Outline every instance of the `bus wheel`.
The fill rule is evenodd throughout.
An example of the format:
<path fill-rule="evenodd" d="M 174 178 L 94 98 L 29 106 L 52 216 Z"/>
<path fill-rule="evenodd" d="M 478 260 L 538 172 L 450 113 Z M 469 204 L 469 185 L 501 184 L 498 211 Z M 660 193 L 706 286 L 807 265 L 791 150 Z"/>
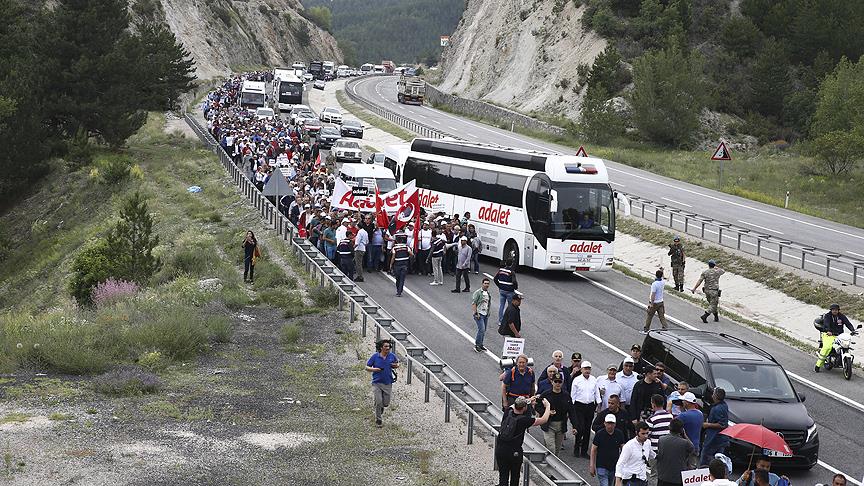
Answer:
<path fill-rule="evenodd" d="M 514 268 L 518 267 L 519 263 L 519 251 L 518 244 L 512 240 L 508 240 L 505 245 L 503 255 L 503 259 L 502 263 L 509 260 L 512 264 Z"/>

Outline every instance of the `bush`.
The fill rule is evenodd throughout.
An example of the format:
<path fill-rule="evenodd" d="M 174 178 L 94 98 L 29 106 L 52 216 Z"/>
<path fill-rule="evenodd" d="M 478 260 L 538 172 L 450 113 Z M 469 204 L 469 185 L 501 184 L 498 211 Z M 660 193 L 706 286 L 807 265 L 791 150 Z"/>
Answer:
<path fill-rule="evenodd" d="M 107 280 L 99 284 L 93 289 L 91 297 L 92 302 L 98 307 L 104 307 L 111 304 L 134 295 L 138 292 L 139 288 L 135 283 L 122 280 L 116 280 L 112 278 L 108 278 Z"/>
<path fill-rule="evenodd" d="M 608 94 L 603 87 L 589 87 L 581 108 L 581 119 L 576 127 L 578 134 L 591 142 L 604 144 L 615 138 L 623 135 L 625 131 L 624 119 L 615 109 L 611 102 L 607 99 Z"/>
<path fill-rule="evenodd" d="M 258 302 L 283 309 L 290 309 L 304 305 L 301 297 L 290 288 L 285 286 L 269 289 L 265 289 L 259 292 L 256 299 Z"/>
<path fill-rule="evenodd" d="M 187 359 L 197 354 L 204 349 L 208 341 L 208 331 L 205 319 L 197 309 L 179 305 L 170 305 L 166 307 L 162 306 L 157 312 L 148 313 L 144 320 L 129 330 L 128 342 L 140 349 L 150 349 L 159 351 L 171 359 L 178 360 Z"/>
<path fill-rule="evenodd" d="M 295 278 L 288 276 L 282 267 L 268 260 L 262 258 L 258 260 L 255 266 L 255 280 L 254 285 L 255 289 L 269 289 L 284 285 L 290 288 L 296 288 L 297 282 Z"/>
<path fill-rule="evenodd" d="M 95 378 L 92 383 L 95 391 L 106 395 L 115 396 L 135 396 L 145 394 L 155 393 L 161 389 L 162 383 L 158 376 L 134 366 L 124 366 L 108 372 Z"/>
<path fill-rule="evenodd" d="M 165 359 L 162 353 L 158 351 L 152 351 L 146 352 L 140 354 L 137 360 L 138 366 L 150 371 L 156 371 L 164 369 L 166 365 Z"/>
<path fill-rule="evenodd" d="M 198 248 L 183 248 L 176 251 L 169 262 L 169 269 L 165 269 L 173 278 L 182 275 L 202 276 L 211 274 L 215 266 L 214 259 L 219 257 L 211 252 L 202 251 Z"/>
<path fill-rule="evenodd" d="M 296 344 L 299 340 L 301 334 L 301 330 L 297 324 L 286 324 L 282 326 L 280 333 L 280 340 L 281 344 L 286 345 L 291 345 Z"/>
<path fill-rule="evenodd" d="M 309 296 L 318 307 L 322 308 L 335 307 L 338 303 L 338 292 L 333 288 L 328 286 L 326 287 L 315 287 L 309 291 Z"/>
<path fill-rule="evenodd" d="M 315 6 L 300 12 L 306 17 L 306 18 L 324 30 L 330 32 L 332 27 L 332 14 L 329 8 L 325 6 Z"/>
<path fill-rule="evenodd" d="M 233 332 L 233 325 L 227 317 L 223 316 L 214 316 L 207 319 L 206 325 L 209 332 L 210 340 L 216 343 L 230 343 Z"/>
<path fill-rule="evenodd" d="M 90 142 L 88 132 L 83 129 L 79 129 L 66 143 L 66 150 L 65 159 L 71 166 L 76 168 L 85 166 L 91 163 L 95 151 L 93 146 Z"/>
<path fill-rule="evenodd" d="M 94 163 L 101 180 L 107 184 L 115 185 L 125 180 L 129 177 L 133 162 L 129 156 L 122 154 L 109 154 L 97 158 Z"/>
<path fill-rule="evenodd" d="M 80 305 L 91 305 L 93 289 L 101 282 L 106 280 L 115 273 L 115 264 L 106 240 L 99 240 L 90 244 L 74 257 L 71 270 L 72 274 L 68 287 L 70 293 Z"/>
<path fill-rule="evenodd" d="M 252 301 L 248 294 L 242 289 L 235 286 L 230 287 L 225 286 L 220 294 L 220 298 L 227 308 L 231 310 L 238 310 L 250 305 Z"/>

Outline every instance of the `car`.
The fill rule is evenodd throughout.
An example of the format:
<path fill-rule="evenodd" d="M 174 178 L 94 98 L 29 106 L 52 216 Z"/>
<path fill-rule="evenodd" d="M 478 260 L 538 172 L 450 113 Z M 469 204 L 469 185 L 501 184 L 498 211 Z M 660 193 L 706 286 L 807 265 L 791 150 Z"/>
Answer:
<path fill-rule="evenodd" d="M 315 80 L 313 84 L 313 88 L 321 90 L 325 89 L 326 82 L 324 80 L 318 79 L 320 80 Z"/>
<path fill-rule="evenodd" d="M 315 80 L 314 79 L 314 75 L 307 73 L 303 75 L 303 80 L 307 82 Z"/>
<path fill-rule="evenodd" d="M 322 127 L 316 137 L 320 147 L 327 149 L 333 146 L 334 142 L 335 142 L 341 138 L 340 130 L 335 126 L 331 125 L 327 125 Z"/>
<path fill-rule="evenodd" d="M 357 120 L 351 119 L 347 119 L 342 122 L 340 132 L 343 137 L 353 137 L 363 139 L 364 128 L 362 124 Z"/>
<path fill-rule="evenodd" d="M 350 74 L 350 70 L 344 68 L 342 69 L 338 69 L 336 75 L 339 79 L 340 78 L 348 77 Z"/>
<path fill-rule="evenodd" d="M 698 397 L 706 399 L 714 388 L 720 387 L 725 390 L 730 422 L 760 424 L 780 434 L 791 448 L 793 453 L 791 457 L 773 457 L 774 463 L 779 468 L 811 468 L 818 463 L 819 439 L 815 423 L 803 403 L 805 399 L 803 393 L 797 392 L 782 366 L 767 352 L 752 344 L 726 334 L 705 331 L 677 330 L 649 331 L 642 346 L 642 358 L 651 363 L 665 363 L 667 376 L 675 382 L 686 381 L 690 386 L 690 390 Z M 746 464 L 753 452 L 753 445 L 732 439 L 727 453 L 735 463 Z"/>
<path fill-rule="evenodd" d="M 256 118 L 261 119 L 273 120 L 275 118 L 275 114 L 273 108 L 260 107 L 256 109 L 255 114 Z"/>
<path fill-rule="evenodd" d="M 306 105 L 299 104 L 293 106 L 290 111 L 288 115 L 291 123 L 296 123 L 301 114 L 307 114 L 310 116 L 314 117 L 314 116 L 310 107 Z"/>
<path fill-rule="evenodd" d="M 316 118 L 312 117 L 307 118 L 303 117 L 298 119 L 298 124 L 307 132 L 311 134 L 317 134 L 321 130 L 322 126 L 320 122 Z"/>
<path fill-rule="evenodd" d="M 343 139 L 339 139 L 333 144 L 331 150 L 337 162 L 360 162 L 362 157 L 362 150 L 360 146 L 357 142 Z"/>
<path fill-rule="evenodd" d="M 384 153 L 376 152 L 369 155 L 365 162 L 367 164 L 384 165 L 386 157 Z"/>
<path fill-rule="evenodd" d="M 337 108 L 331 107 L 326 107 L 319 113 L 319 120 L 326 123 L 342 124 L 342 115 L 341 111 Z"/>

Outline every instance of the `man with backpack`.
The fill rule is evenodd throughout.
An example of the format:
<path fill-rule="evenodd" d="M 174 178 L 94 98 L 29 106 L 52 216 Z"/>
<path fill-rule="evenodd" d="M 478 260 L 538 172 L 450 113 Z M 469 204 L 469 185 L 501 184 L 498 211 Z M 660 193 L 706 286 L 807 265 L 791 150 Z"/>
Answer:
<path fill-rule="evenodd" d="M 505 307 L 510 305 L 518 287 L 518 283 L 510 261 L 505 261 L 494 277 L 493 281 L 499 289 L 499 310 L 498 314 L 499 324 L 503 321 Z"/>
<path fill-rule="evenodd" d="M 528 412 L 528 406 L 534 403 L 536 397 L 518 397 L 511 407 L 505 409 L 500 428 L 495 444 L 495 458 L 499 473 L 499 481 L 498 486 L 519 486 L 523 459 L 523 444 L 525 432 L 532 426 L 543 426 L 549 419 L 552 408 L 547 399 L 543 399 L 544 414 L 537 419 L 532 418 Z"/>

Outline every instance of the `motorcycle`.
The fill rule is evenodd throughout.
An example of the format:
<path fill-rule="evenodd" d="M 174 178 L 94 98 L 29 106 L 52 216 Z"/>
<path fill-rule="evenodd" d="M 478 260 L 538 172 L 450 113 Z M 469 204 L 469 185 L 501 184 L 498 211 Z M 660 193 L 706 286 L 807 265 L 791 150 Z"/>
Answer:
<path fill-rule="evenodd" d="M 836 337 L 832 348 L 824 364 L 826 370 L 830 370 L 834 368 L 842 368 L 844 372 L 844 376 L 846 380 L 850 380 L 852 376 L 852 366 L 854 359 L 852 352 L 852 345 L 856 343 L 852 341 L 852 337 L 858 334 L 857 329 L 861 329 L 863 325 L 859 324 L 854 332 L 848 332 L 844 327 L 844 332 Z M 818 348 L 822 349 L 822 333 L 825 332 L 823 325 L 824 324 L 823 317 L 818 317 L 814 322 L 814 326 L 820 333 Z"/>

